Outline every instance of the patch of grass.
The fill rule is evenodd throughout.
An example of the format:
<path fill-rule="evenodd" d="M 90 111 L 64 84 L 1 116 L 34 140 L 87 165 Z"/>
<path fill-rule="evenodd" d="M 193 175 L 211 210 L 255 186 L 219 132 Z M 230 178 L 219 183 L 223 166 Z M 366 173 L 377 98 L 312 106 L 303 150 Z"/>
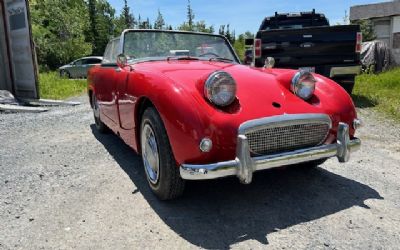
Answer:
<path fill-rule="evenodd" d="M 39 78 L 39 85 L 40 97 L 44 99 L 57 99 L 59 100 L 78 95 L 82 94 L 86 91 L 87 87 L 87 81 L 80 79 L 71 79 L 61 78 L 57 72 L 48 72 L 46 73 L 40 73 Z"/>
<path fill-rule="evenodd" d="M 379 74 L 365 74 L 361 75 L 356 78 L 356 84 L 353 93 L 353 98 L 357 106 L 361 108 L 368 107 L 372 107 L 377 110 L 395 119 L 400 121 L 400 68 L 396 68 L 389 71 Z"/>

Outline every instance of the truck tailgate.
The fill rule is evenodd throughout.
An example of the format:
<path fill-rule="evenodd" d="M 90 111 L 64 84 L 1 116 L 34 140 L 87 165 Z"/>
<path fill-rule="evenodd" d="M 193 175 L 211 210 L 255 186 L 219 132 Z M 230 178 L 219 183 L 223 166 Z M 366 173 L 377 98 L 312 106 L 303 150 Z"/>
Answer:
<path fill-rule="evenodd" d="M 342 26 L 320 27 L 312 27 L 300 29 L 294 29 L 258 31 L 257 38 L 262 40 L 262 57 L 260 63 L 268 56 L 275 58 L 277 67 L 283 67 L 292 68 L 296 67 L 324 65 L 332 64 L 359 63 L 359 54 L 355 52 L 356 44 L 356 35 L 359 30 L 359 26 L 355 25 L 346 25 Z"/>

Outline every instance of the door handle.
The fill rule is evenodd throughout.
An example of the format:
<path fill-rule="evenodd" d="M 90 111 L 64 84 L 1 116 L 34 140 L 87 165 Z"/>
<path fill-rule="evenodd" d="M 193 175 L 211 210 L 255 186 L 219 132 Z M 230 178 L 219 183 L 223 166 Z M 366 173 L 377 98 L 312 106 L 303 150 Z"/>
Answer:
<path fill-rule="evenodd" d="M 120 69 L 119 67 L 114 70 L 117 72 L 121 72 L 121 67 Z"/>

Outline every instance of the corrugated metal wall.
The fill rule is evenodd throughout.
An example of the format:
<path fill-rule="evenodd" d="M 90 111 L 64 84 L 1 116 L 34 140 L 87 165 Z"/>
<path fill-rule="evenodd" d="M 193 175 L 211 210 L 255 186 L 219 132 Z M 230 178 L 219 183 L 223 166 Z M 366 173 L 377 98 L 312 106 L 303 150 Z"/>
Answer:
<path fill-rule="evenodd" d="M 3 11 L 4 11 L 3 6 L 3 2 L 4 1 L 0 0 L 0 89 L 5 90 L 12 92 L 12 85 L 9 72 L 9 65 L 6 43 L 4 20 Z"/>

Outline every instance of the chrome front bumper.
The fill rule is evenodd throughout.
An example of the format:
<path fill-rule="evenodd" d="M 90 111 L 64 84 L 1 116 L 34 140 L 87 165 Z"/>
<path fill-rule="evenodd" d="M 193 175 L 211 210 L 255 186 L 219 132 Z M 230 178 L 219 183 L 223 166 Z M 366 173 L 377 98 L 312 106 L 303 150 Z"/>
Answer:
<path fill-rule="evenodd" d="M 340 162 L 347 162 L 352 152 L 356 151 L 360 148 L 361 142 L 358 138 L 350 139 L 349 134 L 349 126 L 344 123 L 340 123 L 338 129 L 337 138 L 337 142 L 332 144 L 324 145 L 288 152 L 270 155 L 255 157 L 251 157 L 248 142 L 246 136 L 240 133 L 237 139 L 237 155 L 235 160 L 220 162 L 211 164 L 199 165 L 183 164 L 180 168 L 180 174 L 183 179 L 190 180 L 200 180 L 213 179 L 236 175 L 242 183 L 247 184 L 251 183 L 253 174 L 256 171 L 269 169 L 287 165 L 295 164 L 333 157 L 337 157 Z"/>

